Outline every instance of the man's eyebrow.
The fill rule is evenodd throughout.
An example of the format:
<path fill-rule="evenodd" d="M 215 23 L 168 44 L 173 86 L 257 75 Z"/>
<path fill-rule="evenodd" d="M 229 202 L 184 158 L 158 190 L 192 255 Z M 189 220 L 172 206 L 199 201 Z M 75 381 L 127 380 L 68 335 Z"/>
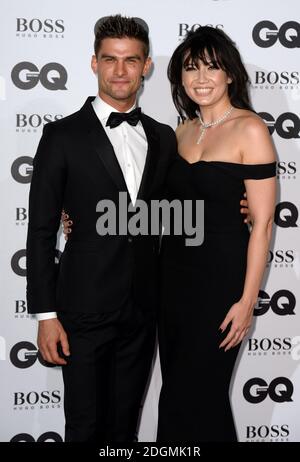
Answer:
<path fill-rule="evenodd" d="M 134 59 L 141 60 L 141 56 L 139 55 L 129 55 L 131 56 L 127 56 L 126 59 Z"/>
<path fill-rule="evenodd" d="M 138 55 L 128 55 L 130 56 L 125 56 L 124 59 L 134 59 L 141 60 L 141 57 Z M 106 53 L 100 55 L 100 58 L 118 58 L 117 56 L 108 54 Z"/>

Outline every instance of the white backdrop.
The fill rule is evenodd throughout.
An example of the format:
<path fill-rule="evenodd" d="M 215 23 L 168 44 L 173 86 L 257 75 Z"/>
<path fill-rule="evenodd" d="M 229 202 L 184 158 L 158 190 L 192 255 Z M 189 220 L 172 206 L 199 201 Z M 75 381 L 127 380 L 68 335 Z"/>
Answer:
<path fill-rule="evenodd" d="M 298 0 L 253 0 L 249 2 L 238 0 L 188 0 L 182 2 L 171 0 L 144 2 L 140 0 L 87 0 L 81 3 L 57 0 L 42 2 L 38 0 L 2 0 L 0 23 L 0 52 L 1 182 L 1 283 L 0 366 L 1 381 L 0 410 L 1 414 L 0 441 L 61 441 L 63 434 L 63 388 L 60 368 L 45 367 L 39 358 L 36 346 L 36 321 L 27 314 L 25 296 L 27 211 L 32 161 L 45 122 L 68 115 L 81 107 L 87 96 L 96 94 L 97 82 L 90 68 L 90 59 L 93 52 L 93 27 L 99 17 L 117 13 L 144 18 L 149 25 L 154 69 L 140 98 L 144 112 L 176 128 L 177 117 L 171 100 L 166 68 L 171 53 L 188 30 L 200 24 L 222 28 L 236 41 L 250 75 L 252 86 L 251 90 L 254 107 L 268 123 L 278 154 L 278 176 L 279 192 L 276 211 L 276 223 L 266 279 L 256 312 L 255 325 L 240 354 L 232 389 L 232 402 L 240 441 L 300 441 L 300 421 L 296 417 L 300 411 L 300 318 L 298 302 L 300 294 L 299 235 L 299 137 L 300 71 L 299 67 L 300 27 L 300 5 Z M 141 441 L 155 441 L 158 396 L 161 382 L 159 364 L 156 360 L 148 395 L 144 406 L 139 437 Z M 207 385 L 207 399 L 213 401 L 214 397 L 210 393 L 210 376 L 202 376 Z M 57 248 L 63 249 L 64 241 L 60 235 Z"/>

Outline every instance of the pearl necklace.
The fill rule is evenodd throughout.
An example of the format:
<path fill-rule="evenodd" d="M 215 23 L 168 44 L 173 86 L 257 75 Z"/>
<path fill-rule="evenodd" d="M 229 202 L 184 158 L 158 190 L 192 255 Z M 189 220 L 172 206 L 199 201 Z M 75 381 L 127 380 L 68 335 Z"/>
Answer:
<path fill-rule="evenodd" d="M 200 115 L 198 116 L 201 126 L 201 131 L 199 137 L 197 141 L 197 144 L 200 144 L 205 134 L 207 128 L 218 125 L 222 122 L 229 116 L 233 109 L 233 106 L 229 106 L 231 107 L 218 119 L 209 123 L 204 123 Z"/>

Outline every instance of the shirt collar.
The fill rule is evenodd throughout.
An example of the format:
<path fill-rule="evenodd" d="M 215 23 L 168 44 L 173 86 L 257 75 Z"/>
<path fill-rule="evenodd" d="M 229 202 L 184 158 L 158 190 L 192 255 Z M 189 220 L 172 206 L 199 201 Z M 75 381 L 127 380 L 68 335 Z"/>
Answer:
<path fill-rule="evenodd" d="M 93 101 L 91 103 L 95 111 L 98 118 L 102 121 L 106 121 L 111 113 L 112 112 L 121 112 L 119 111 L 118 111 L 107 103 L 97 95 Z M 136 101 L 133 106 L 128 110 L 125 112 L 129 112 L 132 110 L 136 107 Z"/>

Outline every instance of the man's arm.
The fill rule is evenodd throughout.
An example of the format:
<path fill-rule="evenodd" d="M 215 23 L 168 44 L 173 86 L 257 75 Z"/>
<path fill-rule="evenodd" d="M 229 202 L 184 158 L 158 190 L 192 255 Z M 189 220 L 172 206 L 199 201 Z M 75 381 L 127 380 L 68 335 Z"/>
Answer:
<path fill-rule="evenodd" d="M 27 289 L 28 309 L 29 313 L 38 313 L 54 311 L 56 302 L 56 270 L 55 257 L 57 234 L 59 226 L 64 193 L 65 179 L 65 164 L 62 141 L 54 131 L 54 127 L 46 125 L 33 163 L 34 167 L 33 172 L 29 197 L 29 217 L 27 241 Z"/>
<path fill-rule="evenodd" d="M 67 336 L 58 319 L 52 317 L 56 306 L 56 274 L 55 253 L 58 227 L 60 222 L 60 212 L 63 202 L 66 171 L 62 139 L 55 131 L 54 126 L 46 124 L 34 161 L 34 167 L 29 198 L 29 219 L 27 241 L 27 294 L 28 312 L 43 314 L 49 319 L 39 321 L 38 345 L 45 360 L 58 364 L 66 364 L 65 360 L 59 357 L 56 344 L 61 343 L 64 354 L 69 355 Z"/>

